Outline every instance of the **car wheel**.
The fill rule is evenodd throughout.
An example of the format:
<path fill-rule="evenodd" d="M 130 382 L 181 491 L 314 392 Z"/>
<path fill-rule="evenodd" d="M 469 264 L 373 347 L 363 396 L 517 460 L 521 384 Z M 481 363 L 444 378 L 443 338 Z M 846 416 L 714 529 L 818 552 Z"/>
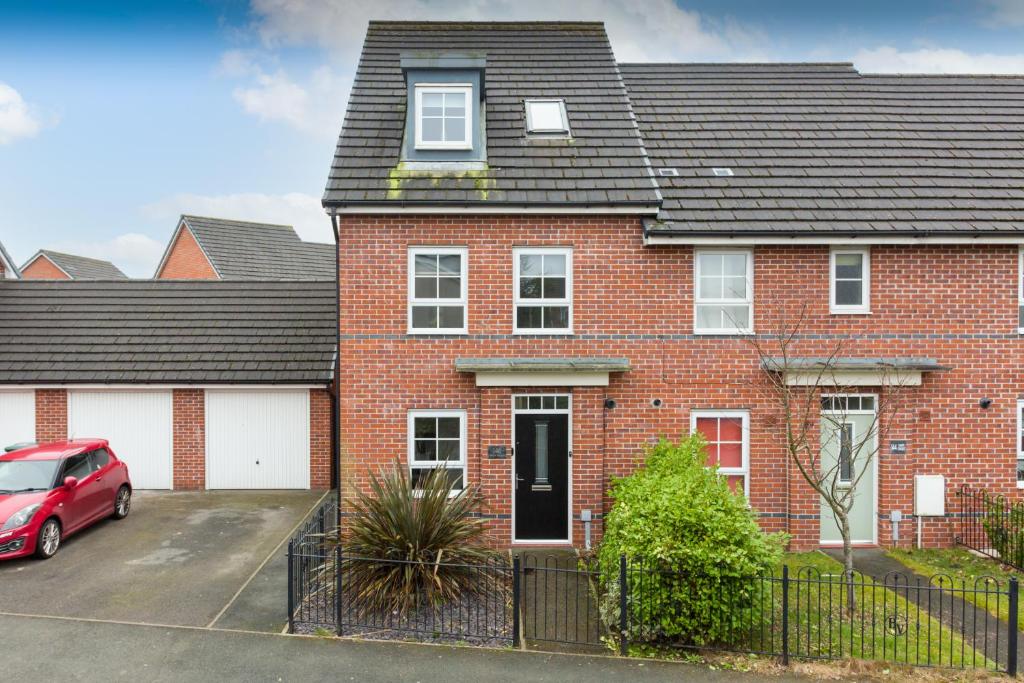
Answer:
<path fill-rule="evenodd" d="M 123 486 L 119 489 L 115 500 L 113 518 L 119 520 L 127 517 L 131 508 L 131 491 L 128 486 Z"/>
<path fill-rule="evenodd" d="M 36 547 L 36 556 L 41 559 L 48 559 L 54 556 L 60 548 L 61 542 L 61 525 L 56 519 L 50 518 L 41 527 L 38 535 Z"/>

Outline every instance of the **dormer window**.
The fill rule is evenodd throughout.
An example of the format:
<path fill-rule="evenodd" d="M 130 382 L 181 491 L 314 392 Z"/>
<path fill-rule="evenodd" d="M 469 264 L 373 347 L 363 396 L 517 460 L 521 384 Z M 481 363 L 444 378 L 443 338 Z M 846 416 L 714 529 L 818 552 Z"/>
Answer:
<path fill-rule="evenodd" d="M 415 128 L 415 149 L 432 150 L 465 150 L 472 149 L 472 84 L 415 84 L 415 105 L 416 109 Z"/>
<path fill-rule="evenodd" d="M 549 99 L 547 100 L 525 100 L 527 132 L 533 134 L 569 135 L 569 128 L 565 105 L 563 100 Z"/>

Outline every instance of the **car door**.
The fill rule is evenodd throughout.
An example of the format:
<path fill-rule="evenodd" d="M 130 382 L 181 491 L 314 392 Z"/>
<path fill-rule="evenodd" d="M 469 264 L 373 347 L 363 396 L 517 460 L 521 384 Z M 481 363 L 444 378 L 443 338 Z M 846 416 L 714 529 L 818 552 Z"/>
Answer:
<path fill-rule="evenodd" d="M 89 521 L 94 511 L 95 501 L 90 502 L 90 492 L 95 493 L 95 489 L 89 485 L 92 468 L 89 453 L 82 453 L 67 458 L 64 462 L 61 475 L 58 481 L 58 485 L 63 485 L 63 481 L 68 477 L 75 477 L 78 481 L 77 485 L 66 492 L 63 507 L 62 519 L 65 533 L 69 533 L 76 530 Z"/>
<path fill-rule="evenodd" d="M 109 512 L 113 511 L 118 485 L 118 480 L 113 474 L 113 464 L 108 451 L 104 447 L 90 453 L 91 468 L 97 485 L 96 515 L 100 515 L 105 511 Z"/>

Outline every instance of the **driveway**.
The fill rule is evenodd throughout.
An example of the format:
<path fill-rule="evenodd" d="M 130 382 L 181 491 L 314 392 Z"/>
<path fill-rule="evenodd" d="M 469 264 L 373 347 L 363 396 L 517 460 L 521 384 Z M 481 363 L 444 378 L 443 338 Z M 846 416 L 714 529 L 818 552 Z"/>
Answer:
<path fill-rule="evenodd" d="M 68 539 L 57 556 L 48 561 L 22 560 L 0 563 L 0 612 L 170 625 L 208 627 L 227 619 L 231 626 L 278 631 L 286 620 L 284 542 L 324 493 L 320 492 L 232 492 L 136 492 L 130 517 L 122 521 L 106 521 Z"/>

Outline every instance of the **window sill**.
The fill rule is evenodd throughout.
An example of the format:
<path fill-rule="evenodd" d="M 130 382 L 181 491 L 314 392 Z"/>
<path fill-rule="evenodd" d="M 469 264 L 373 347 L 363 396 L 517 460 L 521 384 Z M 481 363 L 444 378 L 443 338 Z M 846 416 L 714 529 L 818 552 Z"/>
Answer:
<path fill-rule="evenodd" d="M 513 329 L 513 335 L 532 336 L 542 335 L 553 336 L 573 336 L 573 330 L 543 329 Z"/>
<path fill-rule="evenodd" d="M 415 149 L 419 151 L 473 151 L 473 145 L 468 143 L 444 144 L 416 143 Z"/>
<path fill-rule="evenodd" d="M 871 315 L 872 313 L 870 309 L 836 309 L 832 308 L 834 309 L 830 309 L 830 315 Z"/>
<path fill-rule="evenodd" d="M 695 329 L 694 332 L 695 335 L 720 336 L 754 336 L 754 331 L 750 329 L 739 330 L 731 329 L 717 329 L 713 330 Z"/>
<path fill-rule="evenodd" d="M 1019 489 L 1024 489 L 1024 481 L 1017 481 L 1016 483 L 1016 487 Z"/>
<path fill-rule="evenodd" d="M 428 330 L 412 329 L 407 330 L 407 334 L 411 336 L 435 336 L 458 335 L 467 335 L 468 331 L 464 329 L 459 330 L 455 329 L 430 329 Z"/>

